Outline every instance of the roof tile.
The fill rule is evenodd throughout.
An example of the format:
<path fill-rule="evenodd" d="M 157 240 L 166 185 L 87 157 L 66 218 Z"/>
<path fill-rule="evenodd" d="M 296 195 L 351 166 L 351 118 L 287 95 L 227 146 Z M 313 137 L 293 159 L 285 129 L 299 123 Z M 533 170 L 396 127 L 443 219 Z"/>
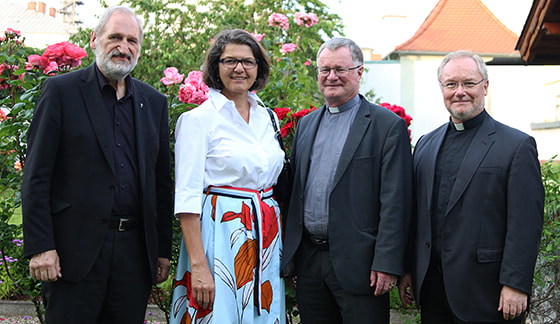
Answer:
<path fill-rule="evenodd" d="M 479 0 L 440 0 L 412 38 L 396 47 L 396 51 L 415 51 L 448 52 L 464 49 L 479 53 L 499 53 L 508 54 L 516 53 L 515 47 L 518 37 L 494 16 L 490 10 Z"/>

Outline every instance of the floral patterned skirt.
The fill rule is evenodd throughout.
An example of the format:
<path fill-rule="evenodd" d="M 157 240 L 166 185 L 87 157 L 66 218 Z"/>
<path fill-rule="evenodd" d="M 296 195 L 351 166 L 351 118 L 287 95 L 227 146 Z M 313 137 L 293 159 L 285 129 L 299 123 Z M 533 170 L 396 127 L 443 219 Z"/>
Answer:
<path fill-rule="evenodd" d="M 228 187 L 210 187 L 207 192 L 200 218 L 202 239 L 209 267 L 214 274 L 215 294 L 213 310 L 198 309 L 196 304 L 189 300 L 191 294 L 190 265 L 186 249 L 182 241 L 180 252 L 172 304 L 170 324 L 197 323 L 254 323 L 281 324 L 285 323 L 285 299 L 284 282 L 280 275 L 280 260 L 282 251 L 281 230 L 281 222 L 278 205 L 272 197 L 272 191 L 259 192 L 251 190 Z"/>

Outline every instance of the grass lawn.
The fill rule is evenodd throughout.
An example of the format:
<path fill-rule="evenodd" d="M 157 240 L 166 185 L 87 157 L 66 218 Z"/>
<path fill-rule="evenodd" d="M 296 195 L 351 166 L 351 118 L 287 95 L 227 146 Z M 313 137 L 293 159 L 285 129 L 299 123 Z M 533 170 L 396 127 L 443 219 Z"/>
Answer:
<path fill-rule="evenodd" d="M 22 213 L 21 208 L 18 208 L 14 213 L 14 214 L 9 221 L 9 224 L 14 224 L 18 225 L 22 223 Z"/>

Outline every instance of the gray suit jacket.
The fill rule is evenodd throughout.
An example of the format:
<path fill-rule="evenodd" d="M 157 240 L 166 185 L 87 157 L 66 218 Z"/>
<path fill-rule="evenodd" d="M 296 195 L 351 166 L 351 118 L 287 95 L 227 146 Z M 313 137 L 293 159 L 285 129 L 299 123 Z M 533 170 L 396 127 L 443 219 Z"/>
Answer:
<path fill-rule="evenodd" d="M 443 239 L 440 243 L 443 275 L 448 300 L 454 314 L 461 320 L 480 322 L 503 320 L 502 314 L 497 312 L 501 287 L 505 285 L 522 291 L 530 295 L 535 263 L 538 252 L 542 227 L 544 194 L 535 141 L 528 135 L 500 123 L 488 116 L 479 129 L 466 153 L 450 196 L 443 226 Z M 430 260 L 432 235 L 431 228 L 432 198 L 435 193 L 433 188 L 436 159 L 448 126 L 446 124 L 419 139 L 414 151 L 414 169 L 416 208 L 416 215 L 413 219 L 414 261 L 412 267 L 414 288 L 417 303 L 421 303 L 420 296 L 422 286 Z"/>
<path fill-rule="evenodd" d="M 362 98 L 362 103 L 351 127 L 338 164 L 329 198 L 328 233 L 331 260 L 337 277 L 342 286 L 350 293 L 364 295 L 373 294 L 374 290 L 369 285 L 370 271 L 374 270 L 399 275 L 405 273 L 403 264 L 407 223 L 410 215 L 412 195 L 412 169 L 409 136 L 405 121 L 386 108 L 374 105 Z M 304 190 L 308 174 L 310 156 L 318 126 L 326 108 L 323 107 L 301 119 L 298 125 L 292 149 L 292 164 L 294 168 L 294 182 L 289 210 L 285 219 L 285 234 L 282 267 L 286 275 L 301 243 L 303 230 L 303 212 Z"/>

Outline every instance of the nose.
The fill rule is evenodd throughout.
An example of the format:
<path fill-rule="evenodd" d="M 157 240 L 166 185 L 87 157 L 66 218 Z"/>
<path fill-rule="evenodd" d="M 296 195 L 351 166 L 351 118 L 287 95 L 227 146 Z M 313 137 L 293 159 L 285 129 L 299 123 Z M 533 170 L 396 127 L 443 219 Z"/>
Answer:
<path fill-rule="evenodd" d="M 330 69 L 332 70 L 329 70 L 329 72 L 327 76 L 327 79 L 338 79 L 338 75 L 336 73 L 334 69 Z"/>
<path fill-rule="evenodd" d="M 236 65 L 233 70 L 237 72 L 243 72 L 244 70 L 244 68 L 241 62 L 242 61 L 238 61 Z"/>
<path fill-rule="evenodd" d="M 462 83 L 459 83 L 457 89 L 455 91 L 455 95 L 460 96 L 464 96 L 466 93 L 465 89 Z"/>
<path fill-rule="evenodd" d="M 117 45 L 118 52 L 119 51 L 121 54 L 126 55 L 130 52 L 128 46 L 126 46 L 126 42 L 122 42 Z"/>

